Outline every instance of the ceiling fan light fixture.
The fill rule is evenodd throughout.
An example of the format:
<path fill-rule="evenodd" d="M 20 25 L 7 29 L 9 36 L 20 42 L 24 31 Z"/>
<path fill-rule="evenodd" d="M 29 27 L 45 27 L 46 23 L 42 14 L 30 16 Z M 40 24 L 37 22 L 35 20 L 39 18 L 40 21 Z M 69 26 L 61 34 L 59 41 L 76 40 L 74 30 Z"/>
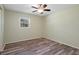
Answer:
<path fill-rule="evenodd" d="M 43 9 L 38 9 L 39 14 L 40 13 L 43 12 Z"/>
<path fill-rule="evenodd" d="M 47 4 L 38 4 L 36 8 L 36 6 L 32 6 L 32 8 L 36 9 L 36 10 L 32 12 L 37 12 L 41 14 L 43 14 L 45 10 L 46 11 L 50 11 L 52 10 L 47 8 Z"/>

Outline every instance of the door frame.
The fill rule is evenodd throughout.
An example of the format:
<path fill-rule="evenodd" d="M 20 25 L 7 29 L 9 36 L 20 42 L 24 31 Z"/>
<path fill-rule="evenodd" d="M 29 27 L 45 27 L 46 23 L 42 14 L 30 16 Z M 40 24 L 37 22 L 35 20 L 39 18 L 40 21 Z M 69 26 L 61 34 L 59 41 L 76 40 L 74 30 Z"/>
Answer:
<path fill-rule="evenodd" d="M 2 32 L 1 36 L 2 36 L 0 47 L 0 51 L 3 51 L 5 46 L 4 41 L 4 10 L 3 5 L 0 5 L 1 13 L 1 32 Z"/>

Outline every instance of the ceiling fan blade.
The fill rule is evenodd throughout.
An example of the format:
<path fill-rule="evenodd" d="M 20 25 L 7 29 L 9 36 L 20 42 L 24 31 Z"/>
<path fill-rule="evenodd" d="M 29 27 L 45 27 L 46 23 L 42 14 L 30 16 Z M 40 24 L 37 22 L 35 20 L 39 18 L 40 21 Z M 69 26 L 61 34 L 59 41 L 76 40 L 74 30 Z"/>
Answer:
<path fill-rule="evenodd" d="M 31 7 L 37 9 L 39 9 L 37 7 L 33 6 Z"/>
<path fill-rule="evenodd" d="M 46 8 L 48 6 L 45 4 L 44 3 L 43 8 Z"/>
<path fill-rule="evenodd" d="M 33 12 L 37 12 L 37 10 L 33 10 L 35 11 L 31 11 Z"/>
<path fill-rule="evenodd" d="M 49 9 L 44 9 L 44 11 L 52 11 Z"/>

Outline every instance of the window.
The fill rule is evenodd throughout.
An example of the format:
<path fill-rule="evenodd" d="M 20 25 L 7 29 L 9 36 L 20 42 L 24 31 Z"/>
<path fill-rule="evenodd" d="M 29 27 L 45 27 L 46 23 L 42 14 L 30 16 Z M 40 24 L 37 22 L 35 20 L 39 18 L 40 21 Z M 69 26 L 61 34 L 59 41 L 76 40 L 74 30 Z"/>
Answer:
<path fill-rule="evenodd" d="M 20 27 L 29 27 L 30 21 L 29 17 L 21 17 L 20 22 Z"/>

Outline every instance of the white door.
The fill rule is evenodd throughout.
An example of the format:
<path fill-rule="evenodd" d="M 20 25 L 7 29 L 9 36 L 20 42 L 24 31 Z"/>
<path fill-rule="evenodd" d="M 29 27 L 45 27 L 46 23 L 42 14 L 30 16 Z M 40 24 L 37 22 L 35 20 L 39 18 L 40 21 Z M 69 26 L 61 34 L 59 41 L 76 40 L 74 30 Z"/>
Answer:
<path fill-rule="evenodd" d="M 3 36 L 2 27 L 2 13 L 0 8 L 0 50 L 1 52 L 3 48 L 2 47 L 3 43 L 2 45 Z"/>

